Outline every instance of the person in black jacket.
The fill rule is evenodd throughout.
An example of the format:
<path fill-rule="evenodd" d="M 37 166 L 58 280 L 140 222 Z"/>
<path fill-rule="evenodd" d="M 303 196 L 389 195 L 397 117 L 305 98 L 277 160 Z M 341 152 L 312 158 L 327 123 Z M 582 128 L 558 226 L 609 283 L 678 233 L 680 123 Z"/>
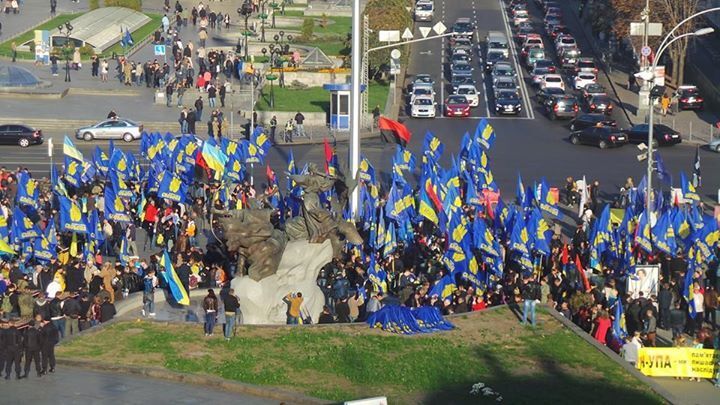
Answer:
<path fill-rule="evenodd" d="M 540 286 L 533 278 L 529 277 L 524 280 L 521 293 L 524 303 L 522 321 L 523 324 L 527 324 L 528 312 L 531 319 L 531 323 L 534 328 L 536 325 L 536 305 L 538 301 L 539 303 L 541 292 Z"/>
<path fill-rule="evenodd" d="M 80 304 L 78 300 L 76 295 L 65 300 L 62 309 L 63 314 L 65 317 L 65 327 L 64 336 L 68 336 L 74 334 L 79 333 L 79 321 L 81 310 Z"/>
<path fill-rule="evenodd" d="M 14 365 L 17 380 L 21 378 L 21 368 L 20 364 L 22 359 L 22 333 L 18 330 L 13 322 L 6 322 L 8 321 L 2 323 L 2 328 L 0 338 L 0 344 L 5 350 L 5 379 L 10 380 L 10 373 Z"/>
<path fill-rule="evenodd" d="M 226 321 L 224 335 L 225 333 L 225 339 L 229 341 L 234 332 L 234 327 L 237 320 L 237 313 L 240 306 L 239 301 L 232 288 L 231 288 L 226 295 L 223 296 L 223 302 L 225 313 L 225 317 Z"/>
<path fill-rule="evenodd" d="M 327 305 L 323 307 L 323 310 L 319 317 L 318 322 L 320 324 L 330 324 L 335 323 L 335 320 L 333 316 L 330 311 L 330 309 Z"/>
<path fill-rule="evenodd" d="M 43 322 L 42 327 L 43 342 L 41 350 L 42 352 L 42 369 L 41 373 L 46 374 L 49 370 L 50 374 L 54 372 L 56 363 L 54 350 L 60 339 L 60 334 L 58 330 L 52 322 Z"/>
<path fill-rule="evenodd" d="M 669 319 L 670 317 L 670 326 L 672 330 L 673 340 L 674 340 L 678 337 L 682 336 L 685 326 L 687 319 L 686 311 L 683 310 L 679 302 L 676 302 L 674 308 L 670 312 Z"/>
<path fill-rule="evenodd" d="M 100 316 L 100 322 L 103 323 L 107 322 L 114 317 L 116 313 L 116 309 L 114 304 L 110 303 L 108 297 L 105 297 L 104 301 L 101 305 Z"/>
<path fill-rule="evenodd" d="M 662 287 L 658 294 L 659 320 L 659 327 L 663 329 L 669 329 L 670 319 L 670 314 L 671 306 L 673 298 L 669 283 L 665 282 Z"/>
<path fill-rule="evenodd" d="M 42 376 L 41 361 L 41 352 L 43 345 L 43 335 L 41 329 L 43 321 L 42 315 L 35 315 L 35 320 L 30 322 L 30 326 L 26 329 L 25 334 L 24 345 L 25 353 L 24 378 L 28 377 L 31 364 L 34 360 L 36 372 L 38 377 Z"/>
<path fill-rule="evenodd" d="M 36 293 L 37 297 L 36 301 L 33 306 L 33 311 L 32 315 L 34 319 L 37 315 L 41 315 L 43 320 L 51 320 L 50 306 L 44 295 L 41 293 Z"/>
<path fill-rule="evenodd" d="M 350 311 L 348 301 L 349 296 L 337 301 L 335 310 L 336 312 L 338 322 L 343 323 L 350 323 Z"/>
<path fill-rule="evenodd" d="M 64 316 L 63 311 L 64 302 L 57 296 L 51 300 L 49 304 L 50 316 L 50 320 L 60 332 L 60 336 L 64 338 L 65 324 L 66 321 Z"/>

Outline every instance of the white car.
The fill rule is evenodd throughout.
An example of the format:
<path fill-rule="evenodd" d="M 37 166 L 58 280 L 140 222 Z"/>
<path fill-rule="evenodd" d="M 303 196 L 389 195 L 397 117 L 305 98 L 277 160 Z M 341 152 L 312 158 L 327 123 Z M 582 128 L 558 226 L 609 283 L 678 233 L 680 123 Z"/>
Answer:
<path fill-rule="evenodd" d="M 557 38 L 555 44 L 556 49 L 558 53 L 559 53 L 561 49 L 566 48 L 576 48 L 577 44 L 575 40 L 572 36 L 568 35 L 562 35 Z"/>
<path fill-rule="evenodd" d="M 544 75 L 540 84 L 540 89 L 551 88 L 556 88 L 565 89 L 565 85 L 561 75 L 557 74 L 547 74 Z"/>
<path fill-rule="evenodd" d="M 479 97 L 477 89 L 472 85 L 460 85 L 454 93 L 458 95 L 464 95 L 468 101 L 471 107 L 477 107 L 479 104 Z"/>
<path fill-rule="evenodd" d="M 434 118 L 436 115 L 436 103 L 432 97 L 426 96 L 417 96 L 413 101 L 411 105 L 411 117 L 416 118 Z"/>
<path fill-rule="evenodd" d="M 426 85 L 418 85 L 416 84 L 413 89 L 410 95 L 410 104 L 418 97 L 424 96 L 428 96 L 434 99 L 435 93 L 433 87 Z"/>
<path fill-rule="evenodd" d="M 575 89 L 579 90 L 583 89 L 587 85 L 596 83 L 597 79 L 595 73 L 585 72 L 579 72 L 574 79 L 574 85 Z"/>

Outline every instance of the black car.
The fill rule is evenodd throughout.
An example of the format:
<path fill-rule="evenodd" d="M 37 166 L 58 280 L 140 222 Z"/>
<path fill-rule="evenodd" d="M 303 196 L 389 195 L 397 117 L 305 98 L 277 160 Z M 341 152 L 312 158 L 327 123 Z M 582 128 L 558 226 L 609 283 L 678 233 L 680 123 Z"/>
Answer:
<path fill-rule="evenodd" d="M 31 145 L 44 143 L 43 142 L 42 130 L 36 130 L 28 126 L 20 124 L 4 124 L 0 126 L 0 144 L 9 145 L 18 145 L 22 147 L 27 147 Z"/>
<path fill-rule="evenodd" d="M 613 110 L 613 105 L 611 100 L 608 96 L 604 95 L 595 95 L 587 98 L 587 104 L 588 112 L 595 113 L 603 113 L 607 115 L 611 114 Z"/>
<path fill-rule="evenodd" d="M 703 110 L 704 106 L 704 100 L 700 95 L 697 87 L 692 85 L 683 85 L 678 87 L 678 89 L 676 93 L 678 98 L 678 108 L 681 110 L 695 109 L 699 110 Z"/>
<path fill-rule="evenodd" d="M 580 131 L 572 132 L 569 138 L 570 142 L 575 145 L 581 144 L 598 146 L 601 149 L 605 149 L 611 147 L 619 147 L 625 145 L 628 141 L 627 136 L 621 131 L 616 128 L 606 126 L 596 127 L 590 127 Z"/>
<path fill-rule="evenodd" d="M 536 96 L 539 104 L 543 105 L 545 102 L 547 100 L 553 96 L 564 95 L 565 91 L 563 89 L 556 87 L 549 87 L 539 91 Z"/>
<path fill-rule="evenodd" d="M 513 90 L 501 90 L 495 93 L 495 109 L 497 114 L 518 114 L 522 108 L 522 104 L 519 96 L 517 92 Z"/>
<path fill-rule="evenodd" d="M 615 120 L 608 119 L 604 114 L 580 114 L 570 121 L 570 131 L 578 131 L 590 127 L 598 126 L 598 124 L 605 126 L 616 127 L 617 125 Z"/>
<path fill-rule="evenodd" d="M 576 97 L 569 95 L 555 95 L 547 99 L 543 104 L 550 120 L 555 120 L 559 118 L 574 118 L 577 114 L 579 110 L 578 102 Z"/>
<path fill-rule="evenodd" d="M 659 124 L 655 124 L 653 130 L 654 146 L 671 146 L 682 142 L 682 138 L 679 132 L 665 125 Z M 647 143 L 648 140 L 649 124 L 638 124 L 628 129 L 624 130 L 624 132 L 628 137 L 628 141 L 632 143 Z"/>

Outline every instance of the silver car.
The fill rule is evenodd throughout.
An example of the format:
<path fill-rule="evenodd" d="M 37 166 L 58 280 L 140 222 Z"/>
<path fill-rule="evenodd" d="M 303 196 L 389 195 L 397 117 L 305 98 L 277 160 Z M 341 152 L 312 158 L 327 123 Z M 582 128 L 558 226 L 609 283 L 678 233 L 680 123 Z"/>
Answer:
<path fill-rule="evenodd" d="M 708 145 L 709 149 L 718 153 L 720 153 L 720 138 L 714 140 Z"/>
<path fill-rule="evenodd" d="M 76 139 L 81 139 L 87 141 L 91 141 L 95 139 L 110 139 L 117 140 L 121 139 L 126 142 L 130 142 L 141 139 L 141 134 L 143 131 L 143 125 L 128 119 L 119 118 L 108 119 L 91 126 L 80 128 L 76 131 Z"/>

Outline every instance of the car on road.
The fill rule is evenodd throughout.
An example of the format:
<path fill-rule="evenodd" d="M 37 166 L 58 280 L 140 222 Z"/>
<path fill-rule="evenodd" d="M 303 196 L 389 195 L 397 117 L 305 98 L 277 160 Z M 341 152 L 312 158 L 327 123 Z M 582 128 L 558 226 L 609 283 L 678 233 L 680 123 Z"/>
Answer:
<path fill-rule="evenodd" d="M 116 118 L 101 121 L 93 125 L 77 129 L 75 137 L 86 141 L 91 141 L 95 139 L 107 139 L 117 140 L 121 139 L 128 143 L 140 139 L 143 131 L 143 125 L 131 120 L 123 118 Z"/>
<path fill-rule="evenodd" d="M 42 144 L 44 140 L 41 130 L 37 130 L 29 126 L 22 124 L 2 124 L 0 127 L 0 144 L 7 145 L 18 145 L 24 148 L 31 145 Z"/>
<path fill-rule="evenodd" d="M 551 120 L 555 120 L 561 118 L 567 118 L 572 119 L 577 115 L 579 108 L 577 100 L 574 96 L 568 95 L 555 95 L 548 98 L 543 104 L 548 115 Z"/>
<path fill-rule="evenodd" d="M 461 18 L 458 18 L 451 28 L 451 32 L 455 33 L 452 37 L 466 37 L 472 39 L 474 34 L 475 29 L 472 23 L 470 18 L 465 17 Z"/>
<path fill-rule="evenodd" d="M 719 153 L 720 153 L 720 138 L 713 140 L 708 146 L 708 148 L 712 151 Z"/>
<path fill-rule="evenodd" d="M 596 83 L 586 85 L 581 92 L 583 99 L 587 100 L 591 97 L 596 96 L 606 96 L 607 93 L 604 87 L 600 84 Z"/>
<path fill-rule="evenodd" d="M 513 38 L 518 45 L 523 43 L 529 35 L 533 34 L 535 33 L 535 29 L 530 25 L 521 25 L 517 30 L 513 36 Z"/>
<path fill-rule="evenodd" d="M 546 53 L 544 49 L 537 47 L 525 48 L 526 50 L 524 58 L 526 66 L 528 69 L 533 66 L 536 61 L 546 58 Z"/>
<path fill-rule="evenodd" d="M 612 112 L 614 107 L 612 101 L 608 96 L 604 95 L 596 95 L 587 99 L 587 104 L 588 112 L 595 113 L 603 113 L 609 116 Z"/>
<path fill-rule="evenodd" d="M 528 48 L 537 47 L 545 49 L 544 48 L 544 44 L 542 38 L 539 34 L 529 34 L 526 39 L 523 43 L 522 46 L 523 48 L 528 47 Z"/>
<path fill-rule="evenodd" d="M 426 85 L 415 85 L 410 95 L 410 103 L 412 103 L 414 99 L 418 97 L 422 97 L 426 96 L 433 97 L 435 96 L 435 92 L 432 86 Z"/>
<path fill-rule="evenodd" d="M 504 52 L 498 50 L 488 51 L 485 61 L 485 67 L 486 71 L 491 70 L 495 64 L 495 63 L 500 62 L 507 61 L 508 59 Z"/>
<path fill-rule="evenodd" d="M 518 91 L 518 85 L 513 77 L 505 76 L 501 76 L 497 77 L 493 83 L 493 89 L 495 93 L 502 90 L 509 90 Z"/>
<path fill-rule="evenodd" d="M 554 25 L 547 34 L 554 40 L 559 36 L 561 35 L 570 34 L 570 30 L 564 25 Z"/>
<path fill-rule="evenodd" d="M 595 73 L 585 72 L 580 72 L 573 78 L 573 85 L 576 90 L 582 90 L 586 86 L 590 84 L 596 83 L 597 79 Z"/>
<path fill-rule="evenodd" d="M 477 107 L 479 104 L 479 95 L 477 90 L 474 85 L 460 85 L 454 93 L 454 94 L 461 95 L 465 96 L 469 103 L 471 107 Z"/>
<path fill-rule="evenodd" d="M 535 95 L 539 104 L 544 105 L 545 101 L 554 96 L 565 95 L 565 91 L 563 89 L 550 87 L 551 88 L 542 89 Z"/>
<path fill-rule="evenodd" d="M 518 26 L 522 23 L 524 22 L 528 22 L 530 18 L 530 17 L 528 12 L 526 8 L 525 10 L 514 10 L 513 15 L 512 21 L 514 26 Z"/>
<path fill-rule="evenodd" d="M 566 69 L 570 69 L 574 70 L 576 67 L 581 54 L 581 52 L 576 48 L 563 48 L 558 52 L 558 56 L 560 63 L 561 68 Z"/>
<path fill-rule="evenodd" d="M 472 77 L 468 76 L 456 76 L 458 77 L 453 77 L 451 81 L 452 92 L 454 93 L 460 85 L 471 85 L 475 86 L 476 82 Z"/>
<path fill-rule="evenodd" d="M 415 4 L 414 17 L 414 21 L 432 21 L 433 19 L 434 7 L 434 3 L 431 1 L 420 0 Z"/>
<path fill-rule="evenodd" d="M 459 95 L 450 95 L 445 101 L 445 110 L 444 114 L 448 117 L 468 117 L 470 113 L 470 106 L 469 102 L 465 96 Z"/>
<path fill-rule="evenodd" d="M 628 139 L 626 135 L 616 128 L 609 126 L 592 126 L 579 131 L 572 132 L 569 138 L 570 142 L 575 145 L 592 145 L 597 146 L 601 149 L 606 149 L 612 147 L 620 147 L 628 143 Z"/>
<path fill-rule="evenodd" d="M 450 66 L 451 77 L 462 76 L 472 76 L 473 68 L 469 63 L 466 62 L 462 63 L 455 63 Z"/>
<path fill-rule="evenodd" d="M 655 124 L 653 130 L 653 146 L 670 146 L 678 144 L 682 142 L 682 137 L 679 132 L 663 124 Z M 624 132 L 628 137 L 628 141 L 632 143 L 647 143 L 648 138 L 649 126 L 648 124 L 643 123 L 635 125 L 629 129 L 625 129 Z"/>
<path fill-rule="evenodd" d="M 555 46 L 558 53 L 561 49 L 568 48 L 577 48 L 577 43 L 574 38 L 570 35 L 562 35 L 557 38 L 555 42 Z"/>
<path fill-rule="evenodd" d="M 506 58 L 509 57 L 509 46 L 506 34 L 500 31 L 489 31 L 486 37 L 486 44 L 488 53 L 492 51 L 502 51 Z"/>
<path fill-rule="evenodd" d="M 598 69 L 593 59 L 589 58 L 582 57 L 577 60 L 577 63 L 575 69 L 576 73 L 583 72 L 587 72 L 596 74 L 598 73 Z"/>
<path fill-rule="evenodd" d="M 700 95 L 699 90 L 696 86 L 692 85 L 682 85 L 677 88 L 676 94 L 678 98 L 678 106 L 679 110 L 685 110 L 692 109 L 703 110 L 704 106 L 704 100 Z"/>
<path fill-rule="evenodd" d="M 411 111 L 410 115 L 414 118 L 434 118 L 436 115 L 436 103 L 433 97 L 427 96 L 419 96 L 414 99 L 411 105 Z"/>
<path fill-rule="evenodd" d="M 608 117 L 603 114 L 591 113 L 587 113 L 583 114 L 580 114 L 570 121 L 570 125 L 569 127 L 571 131 L 575 131 L 582 130 L 589 127 L 599 126 L 597 125 L 616 127 L 617 125 L 615 120 L 608 119 Z"/>
<path fill-rule="evenodd" d="M 510 77 L 515 78 L 517 74 L 512 66 L 509 62 L 497 62 L 494 66 L 491 72 L 491 76 L 493 83 L 499 77 Z"/>
<path fill-rule="evenodd" d="M 530 73 L 531 77 L 531 81 L 534 86 L 540 87 L 543 81 L 545 75 L 550 74 L 551 74 L 550 70 L 546 67 L 535 67 Z"/>
<path fill-rule="evenodd" d="M 425 85 L 431 87 L 435 86 L 434 85 L 434 80 L 431 75 L 427 74 L 417 74 L 414 79 L 412 83 L 414 87 L 419 85 L 420 86 Z"/>
<path fill-rule="evenodd" d="M 519 114 L 522 108 L 522 103 L 520 97 L 516 91 L 512 90 L 500 90 L 495 93 L 495 110 L 497 114 Z"/>
<path fill-rule="evenodd" d="M 469 53 L 472 53 L 473 46 L 472 39 L 465 37 L 460 37 L 454 38 L 450 37 L 449 44 L 451 51 L 455 51 L 461 49 L 462 49 Z"/>
<path fill-rule="evenodd" d="M 558 74 L 548 74 L 544 75 L 540 84 L 540 88 L 543 89 L 551 87 L 555 87 L 565 90 L 565 85 L 562 76 Z"/>
<path fill-rule="evenodd" d="M 538 61 L 537 59 L 533 65 L 533 68 L 541 67 L 549 69 L 549 73 L 557 73 L 557 69 L 553 61 L 548 59 L 539 59 Z"/>
<path fill-rule="evenodd" d="M 462 63 L 470 63 L 471 61 L 471 56 L 465 53 L 456 53 L 451 56 L 450 61 L 451 64 Z"/>

